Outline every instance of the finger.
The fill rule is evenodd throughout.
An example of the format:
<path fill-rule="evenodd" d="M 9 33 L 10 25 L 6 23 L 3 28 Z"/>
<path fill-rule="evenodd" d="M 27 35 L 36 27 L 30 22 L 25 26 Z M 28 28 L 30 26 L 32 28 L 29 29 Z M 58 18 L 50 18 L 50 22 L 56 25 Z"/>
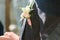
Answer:
<path fill-rule="evenodd" d="M 31 26 L 32 26 L 32 23 L 30 19 L 31 18 L 27 19 L 28 25 Z"/>
<path fill-rule="evenodd" d="M 11 38 L 12 34 L 12 32 L 7 32 L 3 34 L 5 35 L 3 36 Z"/>
<path fill-rule="evenodd" d="M 3 34 L 5 35 L 3 36 L 7 36 L 10 35 L 9 32 L 7 32 Z"/>
<path fill-rule="evenodd" d="M 21 15 L 26 18 L 30 18 L 30 14 L 24 13 Z"/>
<path fill-rule="evenodd" d="M 10 38 L 2 36 L 0 36 L 0 40 L 12 40 Z"/>
<path fill-rule="evenodd" d="M 19 36 L 12 32 L 7 32 L 3 35 L 5 35 L 5 37 L 10 37 L 11 40 L 19 40 Z"/>

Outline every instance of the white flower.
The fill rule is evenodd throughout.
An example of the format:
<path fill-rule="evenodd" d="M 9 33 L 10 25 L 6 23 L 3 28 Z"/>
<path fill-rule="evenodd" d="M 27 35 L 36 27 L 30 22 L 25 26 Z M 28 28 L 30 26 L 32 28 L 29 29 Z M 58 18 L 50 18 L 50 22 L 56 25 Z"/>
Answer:
<path fill-rule="evenodd" d="M 29 13 L 32 9 L 33 11 L 32 7 L 34 3 L 35 0 L 29 0 L 30 4 L 23 8 L 19 8 L 22 10 L 22 14 L 20 15 L 21 19 L 27 18 L 31 16 Z"/>
<path fill-rule="evenodd" d="M 29 25 L 32 26 L 32 21 L 31 23 L 30 16 L 32 15 L 29 14 L 31 10 L 34 10 L 32 8 L 35 0 L 29 0 L 30 4 L 23 8 L 19 8 L 22 10 L 22 14 L 19 16 L 21 17 L 20 21 L 21 21 L 25 18 L 26 18 Z M 32 28 L 32 27 L 31 26 L 31 28 Z"/>
<path fill-rule="evenodd" d="M 22 8 L 22 12 L 23 11 L 21 15 L 20 14 L 21 18 L 28 18 L 26 17 L 30 16 L 29 13 L 31 10 L 29 7 L 29 6 L 24 7 L 26 8 Z"/>

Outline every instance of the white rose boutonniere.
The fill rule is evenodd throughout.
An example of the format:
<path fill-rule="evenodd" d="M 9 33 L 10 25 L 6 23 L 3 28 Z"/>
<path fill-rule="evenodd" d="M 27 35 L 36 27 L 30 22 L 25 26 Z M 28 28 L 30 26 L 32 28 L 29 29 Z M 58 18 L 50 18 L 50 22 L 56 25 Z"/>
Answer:
<path fill-rule="evenodd" d="M 34 10 L 32 9 L 34 2 L 34 0 L 29 0 L 30 4 L 23 8 L 24 7 L 20 8 L 22 10 L 22 14 L 20 15 L 21 19 L 19 20 L 26 18 L 29 26 L 31 26 L 32 29 L 32 23 L 30 19 L 30 16 L 32 15 L 29 14 L 31 10 Z"/>

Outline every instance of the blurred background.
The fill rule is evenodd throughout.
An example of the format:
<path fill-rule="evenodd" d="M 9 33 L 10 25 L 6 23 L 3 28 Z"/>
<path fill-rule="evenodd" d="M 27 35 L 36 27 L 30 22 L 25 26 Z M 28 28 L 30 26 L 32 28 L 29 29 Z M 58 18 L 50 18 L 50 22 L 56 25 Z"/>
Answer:
<path fill-rule="evenodd" d="M 1 21 L 2 26 L 0 26 L 0 30 L 3 27 L 3 29 L 0 31 L 0 34 L 2 32 L 1 36 L 3 33 L 7 31 L 12 31 L 19 35 L 20 34 L 20 30 L 19 30 L 21 28 L 21 25 L 20 25 L 21 23 L 19 22 L 19 19 L 20 19 L 20 13 L 21 13 L 21 10 L 19 10 L 19 8 L 20 6 L 25 6 L 27 3 L 28 0 L 27 1 L 19 0 L 17 1 L 17 0 L 0 0 L 0 21 Z M 40 2 L 41 5 L 40 5 L 42 11 L 44 11 L 46 13 L 46 21 L 44 25 L 44 33 L 46 33 L 48 36 L 46 40 L 60 40 L 60 2 L 58 0 L 49 0 L 47 1 L 47 0 L 46 1 L 45 0 L 42 0 Z M 45 4 L 49 4 L 45 6 Z M 24 4 L 21 3 L 24 2 Z M 54 9 L 55 11 L 53 11 Z M 48 6 L 46 7 L 46 6 Z M 50 8 L 52 8 L 50 9 Z M 47 11 L 49 11 L 47 12 Z M 44 5 L 44 6 L 43 5 Z"/>
<path fill-rule="evenodd" d="M 5 0 L 0 0 L 0 35 L 4 35 L 3 34 L 5 31 Z"/>

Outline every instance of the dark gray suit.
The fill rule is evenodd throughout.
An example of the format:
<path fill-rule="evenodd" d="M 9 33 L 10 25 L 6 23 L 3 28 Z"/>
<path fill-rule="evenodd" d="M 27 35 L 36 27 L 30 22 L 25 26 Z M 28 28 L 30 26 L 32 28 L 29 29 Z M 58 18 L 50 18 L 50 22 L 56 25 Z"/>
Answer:
<path fill-rule="evenodd" d="M 43 22 L 41 18 L 38 16 L 41 14 L 38 14 L 38 10 L 36 6 L 36 2 L 33 7 L 34 10 L 30 12 L 31 16 L 32 26 L 32 30 L 30 27 L 27 22 L 26 20 L 26 22 L 23 34 L 22 39 L 23 40 L 40 40 L 40 32 L 43 33 Z"/>
<path fill-rule="evenodd" d="M 44 27 L 43 27 L 43 23 L 41 17 L 39 16 L 40 14 L 38 14 L 39 13 L 38 10 L 36 9 L 36 6 L 35 6 L 36 11 L 31 12 L 34 13 L 35 16 L 31 17 L 31 19 L 33 24 L 33 29 L 32 30 L 29 28 L 28 24 L 25 25 L 25 28 L 23 33 L 23 38 L 22 38 L 23 40 L 40 40 L 40 38 L 39 38 L 40 36 L 39 36 L 39 32 L 42 32 L 43 33 L 44 30 L 43 30 Z M 40 13 L 44 12 L 44 13 L 46 13 L 47 16 L 54 15 L 56 16 L 56 13 L 57 13 L 57 16 L 59 16 L 59 13 L 57 13 L 58 11 L 56 9 L 58 9 L 58 7 L 55 5 L 56 4 L 56 0 L 35 0 L 37 3 L 38 4 L 38 7 L 40 9 Z M 35 31 L 38 30 L 38 31 Z M 38 39 L 37 39 L 38 36 Z M 38 21 L 36 22 L 36 21 Z M 36 25 L 34 26 L 34 25 Z M 37 26 L 38 25 L 38 27 Z M 37 29 L 35 30 L 35 29 Z M 36 33 L 36 32 L 38 32 Z M 58 2 L 57 2 L 58 3 Z M 34 7 L 33 7 L 34 8 Z M 34 18 L 33 17 L 34 17 Z M 27 22 L 26 22 L 27 23 Z M 37 28 L 36 27 L 37 27 Z M 33 31 L 33 32 L 32 31 Z M 34 33 L 35 33 L 35 34 Z M 28 38 L 27 38 L 28 37 Z"/>
<path fill-rule="evenodd" d="M 22 40 L 40 40 L 40 33 L 39 35 L 40 31 L 40 23 L 43 22 L 39 20 L 41 20 L 38 15 L 36 8 L 33 8 L 36 10 L 31 11 L 31 16 L 32 14 L 31 18 L 32 24 L 32 30 L 30 27 L 27 23 L 26 21 L 26 23 L 24 31 Z M 35 5 L 34 4 L 34 6 L 35 6 Z"/>

